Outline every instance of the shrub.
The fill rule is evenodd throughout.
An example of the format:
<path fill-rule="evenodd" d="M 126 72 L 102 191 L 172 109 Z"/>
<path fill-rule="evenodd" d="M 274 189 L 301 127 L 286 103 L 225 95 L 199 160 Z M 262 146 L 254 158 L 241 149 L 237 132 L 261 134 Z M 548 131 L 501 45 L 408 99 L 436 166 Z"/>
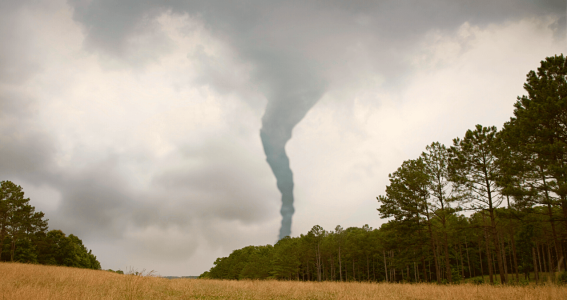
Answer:
<path fill-rule="evenodd" d="M 567 284 L 567 271 L 565 271 L 561 272 L 558 276 L 558 283 L 561 284 Z"/>

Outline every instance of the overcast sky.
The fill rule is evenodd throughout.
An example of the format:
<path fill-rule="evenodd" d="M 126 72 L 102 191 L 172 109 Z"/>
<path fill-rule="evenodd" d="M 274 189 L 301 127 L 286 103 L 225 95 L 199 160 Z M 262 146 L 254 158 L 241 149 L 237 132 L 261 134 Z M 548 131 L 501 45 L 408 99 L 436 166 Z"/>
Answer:
<path fill-rule="evenodd" d="M 416 158 L 430 142 L 438 141 L 447 145 L 476 124 L 499 127 L 511 117 L 516 96 L 524 95 L 523 86 L 528 71 L 536 69 L 545 57 L 567 52 L 566 0 L 415 1 L 322 1 L 229 1 L 1 0 L 0 5 L 0 178 L 21 185 L 30 201 L 49 218 L 50 228 L 78 235 L 98 258 L 103 268 L 156 270 L 160 275 L 198 275 L 211 267 L 215 259 L 243 246 L 274 244 L 280 227 L 281 198 L 259 137 L 266 106 L 273 108 L 270 114 L 297 124 L 286 147 L 295 181 L 295 212 L 292 225 L 292 237 L 304 233 L 317 224 L 330 231 L 335 225 L 380 227 L 376 197 L 384 192 L 390 174 L 405 160 Z M 313 95 L 307 100 L 288 100 L 283 95 Z"/>

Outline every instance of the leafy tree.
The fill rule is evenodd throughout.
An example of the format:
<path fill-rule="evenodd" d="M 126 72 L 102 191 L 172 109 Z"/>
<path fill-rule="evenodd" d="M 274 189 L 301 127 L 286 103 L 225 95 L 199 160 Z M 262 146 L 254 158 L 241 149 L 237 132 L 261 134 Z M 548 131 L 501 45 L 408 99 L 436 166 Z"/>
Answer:
<path fill-rule="evenodd" d="M 476 125 L 475 131 L 468 130 L 462 140 L 458 138 L 454 139 L 454 145 L 450 148 L 451 158 L 450 162 L 451 180 L 455 183 L 454 188 L 460 195 L 460 199 L 467 209 L 472 210 L 479 210 L 486 211 L 490 219 L 490 233 L 497 252 L 497 259 L 501 282 L 505 284 L 504 270 L 503 266 L 501 249 L 496 230 L 496 224 L 495 209 L 502 203 L 503 199 L 499 193 L 496 183 L 499 175 L 499 170 L 496 163 L 497 157 L 495 153 L 496 145 L 496 127 L 484 127 L 480 125 Z"/>
<path fill-rule="evenodd" d="M 532 240 L 534 235 L 533 225 L 527 224 L 522 226 L 517 235 L 517 245 L 520 259 L 520 263 L 519 270 L 525 274 L 525 278 L 529 278 L 529 272 L 535 269 L 533 265 L 532 254 L 533 244 Z"/>
<path fill-rule="evenodd" d="M 24 239 L 38 232 L 44 232 L 47 228 L 47 220 L 43 220 L 44 216 L 43 212 L 35 212 L 35 207 L 29 205 L 29 198 L 24 198 L 24 193 L 22 188 L 9 181 L 2 181 L 0 185 L 0 238 L 3 242 L 5 236 L 9 235 L 11 239 L 10 256 L 10 260 L 14 260 L 16 248 L 19 240 Z"/>
<path fill-rule="evenodd" d="M 18 186 L 9 181 L 2 181 L 0 184 L 0 252 L 0 257 L 4 248 L 4 243 L 9 234 L 10 226 L 11 228 L 12 217 L 14 213 L 17 209 L 19 204 L 23 201 L 23 192 L 20 186 Z"/>
<path fill-rule="evenodd" d="M 269 245 L 267 246 L 250 246 L 233 251 L 228 257 L 219 258 L 214 262 L 214 266 L 211 268 L 206 276 L 212 279 L 231 279 L 235 280 L 242 279 L 267 279 L 273 271 L 272 264 L 271 265 L 272 257 L 273 247 Z"/>
<path fill-rule="evenodd" d="M 450 182 L 448 165 L 449 153 L 445 146 L 437 142 L 435 142 L 426 147 L 426 151 L 421 155 L 425 164 L 425 171 L 429 178 L 428 189 L 430 197 L 428 203 L 432 213 L 440 220 L 442 227 L 446 271 L 448 283 L 452 283 L 452 274 L 448 247 L 447 230 L 447 218 L 453 214 L 455 210 L 450 206 L 450 202 L 455 201 L 456 197 L 452 195 L 452 191 Z"/>
<path fill-rule="evenodd" d="M 29 238 L 25 238 L 17 241 L 16 244 L 16 249 L 14 257 L 14 261 L 26 263 L 38 263 L 37 256 L 37 252 L 35 246 Z"/>
<path fill-rule="evenodd" d="M 277 242 L 274 246 L 273 256 L 272 261 L 273 269 L 272 273 L 272 277 L 278 279 L 287 279 L 291 280 L 296 274 L 298 275 L 300 265 L 301 265 L 298 253 L 298 239 L 296 238 L 285 237 Z"/>
<path fill-rule="evenodd" d="M 315 252 L 316 256 L 315 261 L 317 272 L 317 281 L 321 281 L 322 259 L 321 250 L 321 246 L 322 240 L 325 236 L 326 235 L 326 231 L 320 226 L 319 225 L 315 225 L 308 233 L 308 235 L 311 239 L 313 242 L 315 248 L 316 248 Z"/>
<path fill-rule="evenodd" d="M 272 263 L 273 255 L 273 246 L 268 245 L 264 246 L 255 247 L 251 252 L 247 262 L 242 269 L 238 277 L 240 280 L 245 279 L 264 279 L 268 278 L 273 271 Z"/>
<path fill-rule="evenodd" d="M 554 247 L 559 260 L 563 261 L 566 267 L 562 246 L 558 238 L 552 211 L 552 206 L 558 205 L 562 210 L 563 214 L 562 218 L 565 229 L 567 229 L 567 85 L 566 81 L 567 73 L 566 58 L 562 55 L 545 58 L 536 72 L 530 71 L 527 75 L 527 82 L 523 85 L 528 94 L 519 98 L 515 104 L 514 117 L 504 125 L 503 138 L 513 151 L 522 154 L 523 160 L 517 163 L 528 170 L 521 179 L 526 183 L 529 193 L 525 193 L 537 203 L 545 205 L 553 233 Z"/>
<path fill-rule="evenodd" d="M 387 218 L 392 217 L 397 221 L 405 223 L 412 223 L 415 230 L 420 230 L 422 215 L 426 220 L 427 230 L 430 237 L 430 244 L 435 263 L 436 280 L 440 283 L 439 265 L 437 252 L 434 241 L 430 207 L 428 201 L 430 193 L 431 179 L 427 171 L 427 167 L 422 157 L 415 160 L 404 161 L 401 167 L 392 174 L 389 175 L 390 183 L 386 188 L 386 196 L 379 196 L 377 198 L 381 205 L 378 209 L 382 218 Z"/>
<path fill-rule="evenodd" d="M 338 251 L 339 274 L 339 276 L 340 281 L 343 281 L 342 273 L 343 267 L 342 269 L 342 264 L 341 247 L 344 245 L 345 237 L 344 229 L 339 225 L 338 224 L 335 228 L 334 236 L 337 238 L 335 239 Z"/>

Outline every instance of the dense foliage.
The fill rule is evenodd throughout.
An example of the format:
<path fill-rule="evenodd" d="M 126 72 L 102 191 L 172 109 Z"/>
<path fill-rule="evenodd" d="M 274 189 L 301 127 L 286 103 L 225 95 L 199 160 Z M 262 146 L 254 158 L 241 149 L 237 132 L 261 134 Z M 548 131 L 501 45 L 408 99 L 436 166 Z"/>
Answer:
<path fill-rule="evenodd" d="M 537 72 L 529 72 L 524 87 L 529 95 L 518 98 L 512 118 L 498 131 L 496 127 L 477 126 L 466 132 L 463 138 L 456 138 L 449 148 L 437 142 L 430 144 L 419 157 L 405 161 L 389 178 L 390 182 L 384 194 L 378 197 L 380 217 L 389 220 L 378 229 L 368 227 L 343 229 L 340 225 L 330 232 L 316 225 L 305 235 L 284 238 L 272 246 L 251 246 L 235 251 L 227 257 L 217 259 L 210 270 L 202 274 L 200 278 L 235 279 L 278 279 L 312 281 L 316 280 L 397 281 L 457 282 L 466 278 L 488 275 L 489 282 L 494 283 L 496 275 L 501 283 L 521 280 L 519 274 L 538 280 L 541 272 L 553 273 L 566 268 L 565 253 L 567 246 L 567 72 L 566 58 L 562 55 L 545 58 Z"/>
<path fill-rule="evenodd" d="M 78 237 L 72 234 L 67 236 L 60 230 L 54 230 L 48 231 L 48 220 L 44 219 L 44 212 L 35 212 L 35 207 L 29 204 L 30 198 L 24 198 L 24 193 L 21 187 L 9 181 L 1 181 L 0 186 L 0 261 L 16 261 L 21 262 L 95 269 L 100 269 L 101 265 L 91 251 L 86 248 Z"/>

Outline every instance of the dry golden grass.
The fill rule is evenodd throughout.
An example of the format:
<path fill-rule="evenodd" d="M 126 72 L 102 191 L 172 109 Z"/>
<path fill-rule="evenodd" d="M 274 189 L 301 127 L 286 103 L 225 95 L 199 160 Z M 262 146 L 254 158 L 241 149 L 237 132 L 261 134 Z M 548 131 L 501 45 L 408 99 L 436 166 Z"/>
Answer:
<path fill-rule="evenodd" d="M 522 287 L 503 287 L 483 285 L 479 286 L 467 285 L 440 286 L 431 284 L 412 284 L 301 282 L 269 281 L 234 281 L 179 279 L 168 280 L 163 278 L 116 274 L 111 272 L 49 266 L 31 265 L 15 263 L 0 263 L 0 291 L 2 299 L 211 299 L 460 299 L 567 299 L 567 286 L 546 285 Z"/>

